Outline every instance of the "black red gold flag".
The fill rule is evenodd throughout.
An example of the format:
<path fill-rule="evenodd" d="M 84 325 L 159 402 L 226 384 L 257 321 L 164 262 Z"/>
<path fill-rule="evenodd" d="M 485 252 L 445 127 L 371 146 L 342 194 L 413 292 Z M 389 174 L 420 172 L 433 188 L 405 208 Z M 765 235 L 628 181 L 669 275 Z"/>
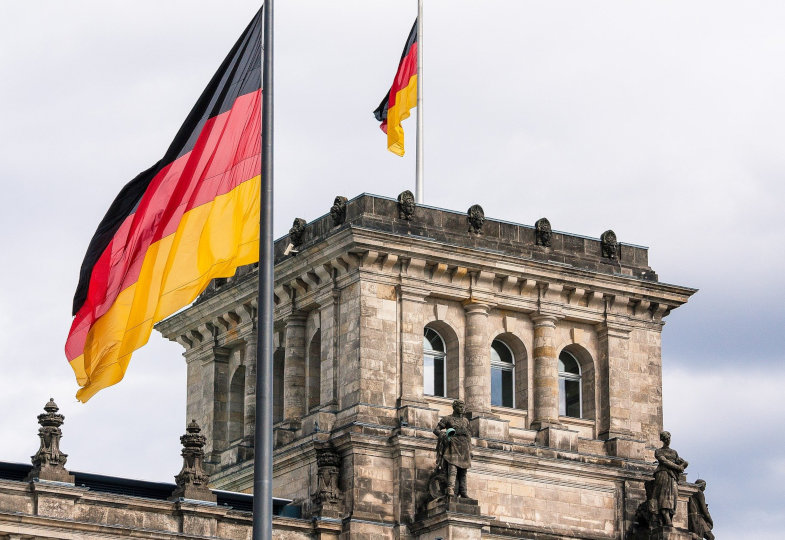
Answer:
<path fill-rule="evenodd" d="M 375 118 L 381 123 L 380 127 L 387 135 L 388 150 L 400 156 L 404 156 L 404 133 L 401 122 L 410 116 L 410 110 L 417 106 L 417 51 L 418 47 L 417 38 L 417 19 L 414 24 L 407 39 L 392 86 L 374 113 Z"/>
<path fill-rule="evenodd" d="M 64 349 L 81 387 L 76 398 L 85 402 L 98 391 L 122 380 L 132 353 L 148 341 L 154 324 L 192 302 L 213 278 L 232 276 L 237 267 L 258 261 L 259 250 L 261 143 L 261 57 L 262 13 L 261 9 L 240 37 L 196 103 L 161 160 L 129 182 L 116 197 L 91 239 L 82 265 L 73 304 L 74 319 Z"/>

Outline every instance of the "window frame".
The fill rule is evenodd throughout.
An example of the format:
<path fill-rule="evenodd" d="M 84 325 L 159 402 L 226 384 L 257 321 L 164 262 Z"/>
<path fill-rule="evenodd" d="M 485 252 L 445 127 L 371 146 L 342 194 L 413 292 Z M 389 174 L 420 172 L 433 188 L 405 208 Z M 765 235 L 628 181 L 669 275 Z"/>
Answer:
<path fill-rule="evenodd" d="M 437 397 L 448 397 L 447 376 L 447 361 L 448 357 L 447 352 L 447 343 L 443 336 L 436 330 L 426 325 L 423 330 L 423 395 Z M 431 357 L 435 361 L 439 358 L 442 362 L 442 381 L 443 395 L 433 394 L 426 393 L 426 378 L 425 361 L 426 357 Z M 426 338 L 426 332 L 432 332 L 441 340 L 443 351 L 438 351 L 425 347 L 425 342 L 431 340 Z M 436 387 L 435 372 L 436 370 L 434 364 L 434 377 L 432 382 L 435 390 Z"/>
<path fill-rule="evenodd" d="M 516 408 L 516 360 L 515 355 L 511 347 L 501 339 L 496 338 L 492 340 L 490 350 L 493 351 L 495 343 L 499 343 L 507 350 L 512 361 L 510 363 L 501 361 L 494 361 L 492 351 L 490 358 L 491 379 L 490 384 L 491 406 L 495 407 Z M 512 400 L 512 405 L 496 404 L 493 403 L 493 373 L 494 367 L 503 371 L 509 371 L 512 375 L 510 383 L 510 393 Z M 502 396 L 504 395 L 504 391 L 502 387 Z"/>
<path fill-rule="evenodd" d="M 574 418 L 583 419 L 583 371 L 579 360 L 574 354 L 566 350 L 562 350 L 559 354 L 557 361 L 557 365 L 559 386 L 559 411 L 560 415 L 569 418 Z M 578 402 L 579 416 L 576 417 L 566 414 L 567 411 L 566 394 L 561 391 L 562 381 L 574 381 L 578 383 Z M 561 355 L 567 355 L 577 365 L 578 374 L 571 373 L 564 371 L 558 370 L 558 363 L 561 359 Z M 564 404 L 565 415 L 561 415 L 562 404 Z"/>

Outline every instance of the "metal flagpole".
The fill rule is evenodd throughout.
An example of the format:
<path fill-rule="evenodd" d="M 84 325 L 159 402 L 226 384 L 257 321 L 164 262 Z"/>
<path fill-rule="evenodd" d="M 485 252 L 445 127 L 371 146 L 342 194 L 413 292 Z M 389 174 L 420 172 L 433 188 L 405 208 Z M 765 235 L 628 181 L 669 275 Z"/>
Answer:
<path fill-rule="evenodd" d="M 416 201 L 419 205 L 424 202 L 424 151 L 423 116 L 423 17 L 423 0 L 418 0 L 417 37 L 417 113 L 416 121 L 417 123 L 416 130 Z"/>
<path fill-rule="evenodd" d="M 274 260 L 273 225 L 273 23 L 274 0 L 264 0 L 263 7 L 262 106 L 261 146 L 260 240 L 259 247 L 257 329 L 256 413 L 255 417 L 254 454 L 253 540 L 272 540 L 272 502 L 273 462 L 272 420 L 273 400 L 273 300 Z"/>

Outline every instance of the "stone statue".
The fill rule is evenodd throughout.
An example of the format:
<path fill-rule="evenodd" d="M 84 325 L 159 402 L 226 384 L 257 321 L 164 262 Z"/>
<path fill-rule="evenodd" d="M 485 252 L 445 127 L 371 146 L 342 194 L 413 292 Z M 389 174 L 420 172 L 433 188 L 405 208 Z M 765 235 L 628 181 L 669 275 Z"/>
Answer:
<path fill-rule="evenodd" d="M 303 238 L 307 221 L 301 218 L 295 218 L 292 226 L 289 231 L 289 240 L 295 247 L 299 247 L 303 242 Z"/>
<path fill-rule="evenodd" d="M 711 531 L 713 528 L 713 522 L 706 503 L 704 493 L 706 486 L 706 480 L 699 479 L 695 482 L 700 491 L 693 494 L 688 501 L 688 523 L 689 531 L 693 533 L 702 539 L 709 540 L 714 540 L 715 536 Z"/>
<path fill-rule="evenodd" d="M 552 243 L 552 230 L 551 225 L 548 219 L 543 217 L 535 222 L 535 236 L 536 244 L 545 247 L 551 247 Z"/>
<path fill-rule="evenodd" d="M 467 492 L 466 475 L 467 471 L 471 466 L 471 438 L 469 420 L 464 416 L 465 408 L 464 402 L 459 399 L 452 402 L 453 414 L 443 417 L 439 422 L 434 431 L 438 438 L 437 449 L 437 470 L 441 467 L 446 468 L 446 495 L 455 496 L 457 479 L 458 493 L 461 497 L 468 498 Z"/>
<path fill-rule="evenodd" d="M 476 204 L 470 207 L 467 212 L 467 217 L 470 227 L 469 232 L 476 234 L 481 234 L 485 219 L 484 211 L 480 205 Z"/>
<path fill-rule="evenodd" d="M 614 260 L 618 258 L 618 244 L 616 234 L 611 230 L 606 230 L 601 236 L 601 248 L 603 257 Z"/>
<path fill-rule="evenodd" d="M 668 431 L 662 431 L 659 436 L 664 445 L 655 451 L 655 457 L 659 463 L 654 475 L 654 482 L 650 498 L 648 502 L 648 509 L 653 516 L 658 516 L 663 526 L 672 526 L 672 519 L 677 507 L 678 487 L 679 477 L 688 466 L 688 462 L 680 458 L 677 452 L 670 447 L 671 435 Z"/>
<path fill-rule="evenodd" d="M 333 221 L 333 227 L 337 227 L 343 224 L 346 219 L 346 203 L 348 202 L 348 198 L 338 195 L 333 202 L 333 204 L 330 208 L 330 216 Z"/>
<path fill-rule="evenodd" d="M 411 220 L 415 210 L 416 206 L 415 198 L 411 191 L 406 190 L 398 195 L 398 201 L 399 217 L 400 219 Z"/>

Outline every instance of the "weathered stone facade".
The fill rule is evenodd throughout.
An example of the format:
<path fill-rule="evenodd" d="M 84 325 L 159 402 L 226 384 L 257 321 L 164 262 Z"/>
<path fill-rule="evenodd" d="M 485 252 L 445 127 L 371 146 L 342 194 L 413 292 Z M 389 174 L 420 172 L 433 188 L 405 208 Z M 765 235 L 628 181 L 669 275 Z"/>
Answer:
<path fill-rule="evenodd" d="M 647 248 L 617 242 L 613 232 L 600 240 L 555 232 L 541 220 L 538 228 L 485 219 L 467 228 L 467 214 L 414 205 L 403 210 L 400 201 L 365 194 L 342 204 L 341 220 L 327 214 L 297 231 L 297 252 L 284 256 L 288 236 L 276 242 L 275 289 L 275 495 L 297 502 L 316 522 L 339 523 L 343 538 L 628 538 L 636 534 L 635 511 L 646 498 L 644 483 L 654 471 L 653 454 L 662 426 L 661 336 L 665 315 L 688 300 L 695 290 L 661 283 L 648 264 Z M 182 344 L 188 368 L 188 418 L 195 418 L 207 439 L 205 467 L 215 488 L 249 492 L 252 486 L 255 360 L 256 273 L 247 267 L 231 279 L 214 282 L 196 304 L 156 326 L 165 336 Z M 467 492 L 479 502 L 480 514 L 471 516 L 446 503 L 434 514 L 426 484 L 434 467 L 436 438 L 432 432 L 440 417 L 449 413 L 453 397 L 465 400 L 472 430 L 474 451 Z M 512 407 L 494 406 L 492 342 L 502 342 L 515 361 L 506 368 Z M 426 379 L 435 373 L 424 364 L 423 333 L 429 327 L 443 339 L 443 391 L 426 391 Z M 681 482 L 674 529 L 661 534 L 687 538 L 687 505 L 695 486 Z M 573 407 L 581 413 L 568 415 L 563 411 L 567 381 L 578 380 Z M 560 373 L 562 352 L 578 362 L 577 375 Z"/>

